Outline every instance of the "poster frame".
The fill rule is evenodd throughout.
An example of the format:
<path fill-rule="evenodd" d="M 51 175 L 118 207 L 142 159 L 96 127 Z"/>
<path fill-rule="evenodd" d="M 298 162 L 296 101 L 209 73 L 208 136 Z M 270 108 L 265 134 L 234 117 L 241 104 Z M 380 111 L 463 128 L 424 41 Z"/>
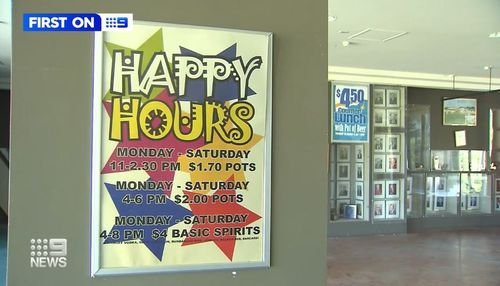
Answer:
<path fill-rule="evenodd" d="M 246 30 L 190 25 L 176 24 L 150 21 L 134 20 L 134 25 L 148 25 L 162 27 L 171 27 L 205 29 L 216 31 L 222 31 L 267 36 L 267 53 L 268 63 L 265 71 L 267 75 L 265 125 L 265 133 L 263 158 L 262 201 L 262 250 L 261 261 L 249 262 L 210 263 L 187 265 L 128 267 L 104 268 L 100 265 L 101 255 L 101 241 L 100 235 L 101 203 L 100 199 L 101 189 L 101 150 L 102 146 L 101 129 L 102 118 L 101 113 L 102 96 L 104 36 L 103 32 L 95 32 L 93 47 L 94 51 L 93 72 L 93 83 L 91 100 L 92 108 L 91 124 L 92 128 L 91 133 L 91 165 L 90 236 L 89 240 L 90 252 L 90 277 L 164 273 L 174 273 L 217 270 L 217 271 L 257 268 L 269 268 L 271 264 L 270 240 L 271 228 L 271 191 L 272 125 L 272 80 L 273 58 L 273 34 L 269 32 L 263 32 Z"/>

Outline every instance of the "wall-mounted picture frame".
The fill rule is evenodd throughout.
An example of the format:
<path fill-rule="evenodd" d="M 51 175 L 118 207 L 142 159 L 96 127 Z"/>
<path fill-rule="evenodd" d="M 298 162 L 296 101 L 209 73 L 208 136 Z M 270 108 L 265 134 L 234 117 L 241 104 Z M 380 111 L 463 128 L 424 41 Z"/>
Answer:
<path fill-rule="evenodd" d="M 385 181 L 374 181 L 373 184 L 373 197 L 376 199 L 381 199 L 385 198 Z"/>
<path fill-rule="evenodd" d="M 474 210 L 479 209 L 479 203 L 480 197 L 476 195 L 471 194 L 468 198 L 468 205 L 467 209 L 470 210 Z"/>
<path fill-rule="evenodd" d="M 441 195 L 445 193 L 446 193 L 446 177 L 435 177 L 434 180 L 434 186 L 436 195 L 441 194 Z"/>
<path fill-rule="evenodd" d="M 337 163 L 337 179 L 340 180 L 349 180 L 350 178 L 350 163 Z"/>
<path fill-rule="evenodd" d="M 385 107 L 386 95 L 386 90 L 384 89 L 374 89 L 373 92 L 373 106 L 376 107 Z"/>
<path fill-rule="evenodd" d="M 434 201 L 434 210 L 437 211 L 441 211 L 446 210 L 446 196 L 436 195 Z"/>
<path fill-rule="evenodd" d="M 356 199 L 361 199 L 361 201 L 364 197 L 364 183 L 362 182 L 356 182 L 355 185 L 356 195 Z"/>
<path fill-rule="evenodd" d="M 386 127 L 386 110 L 384 109 L 374 109 L 373 114 L 373 125 L 376 127 Z"/>
<path fill-rule="evenodd" d="M 500 211 L 500 196 L 496 196 L 495 199 L 495 209 L 496 211 Z"/>
<path fill-rule="evenodd" d="M 426 177 L 426 185 L 425 189 L 427 193 L 432 193 L 434 190 L 433 177 Z"/>
<path fill-rule="evenodd" d="M 444 98 L 443 101 L 443 125 L 448 126 L 477 126 L 477 99 L 467 98 L 456 98 L 448 99 Z"/>
<path fill-rule="evenodd" d="M 385 163 L 386 165 L 385 158 L 386 160 L 385 155 L 379 155 L 375 154 L 374 156 L 373 167 L 373 172 L 376 173 L 384 173 L 385 171 Z"/>
<path fill-rule="evenodd" d="M 337 184 L 337 198 L 350 198 L 350 182 L 348 181 L 338 181 Z"/>
<path fill-rule="evenodd" d="M 337 215 L 339 215 L 339 217 L 344 218 L 345 211 L 345 207 L 350 204 L 350 200 L 337 200 L 336 208 L 337 212 Z"/>
<path fill-rule="evenodd" d="M 400 171 L 401 164 L 400 159 L 400 155 L 390 154 L 386 156 L 386 172 L 391 173 L 399 173 Z"/>
<path fill-rule="evenodd" d="M 395 153 L 399 153 L 401 149 L 400 138 L 400 134 L 389 134 L 387 135 L 386 136 L 386 151 L 388 152 Z"/>
<path fill-rule="evenodd" d="M 427 193 L 426 196 L 426 210 L 429 211 L 433 211 L 434 205 L 434 195 L 430 194 L 431 193 Z"/>
<path fill-rule="evenodd" d="M 364 217 L 364 202 L 362 201 L 356 201 L 357 211 L 357 219 L 363 219 Z"/>
<path fill-rule="evenodd" d="M 411 194 L 407 194 L 406 199 L 407 213 L 411 213 L 412 211 L 412 207 L 413 195 Z"/>
<path fill-rule="evenodd" d="M 355 161 L 358 162 L 364 162 L 364 146 L 360 144 L 356 144 L 358 145 L 354 145 L 354 151 Z"/>
<path fill-rule="evenodd" d="M 399 198 L 400 194 L 400 184 L 399 180 L 389 180 L 387 181 L 386 182 L 386 198 Z"/>
<path fill-rule="evenodd" d="M 374 219 L 384 219 L 385 217 L 385 201 L 375 201 L 373 205 L 373 215 Z"/>
<path fill-rule="evenodd" d="M 455 138 L 455 146 L 458 147 L 462 147 L 467 145 L 466 140 L 466 130 L 458 130 L 454 132 Z"/>
<path fill-rule="evenodd" d="M 373 149 L 375 153 L 381 153 L 385 152 L 385 148 L 386 144 L 385 142 L 386 136 L 383 134 L 376 134 L 374 135 L 373 136 Z"/>
<path fill-rule="evenodd" d="M 400 105 L 400 90 L 398 89 L 388 89 L 386 92 L 386 101 L 387 99 L 386 106 L 389 107 L 399 107 Z"/>
<path fill-rule="evenodd" d="M 400 110 L 398 109 L 388 109 L 387 111 L 386 126 L 389 127 L 397 127 L 401 126 Z"/>
<path fill-rule="evenodd" d="M 496 179 L 495 182 L 495 191 L 496 193 L 500 193 L 500 179 Z"/>
<path fill-rule="evenodd" d="M 386 218 L 399 218 L 399 200 L 388 200 L 390 201 L 386 201 Z"/>
<path fill-rule="evenodd" d="M 461 210 L 466 210 L 467 208 L 467 195 L 463 194 L 461 196 L 461 203 L 460 201 Z"/>
<path fill-rule="evenodd" d="M 364 164 L 362 163 L 356 163 L 355 166 L 355 176 L 356 180 L 363 180 L 364 178 Z"/>
<path fill-rule="evenodd" d="M 405 186 L 407 195 L 408 194 L 412 194 L 413 192 L 413 177 L 409 176 L 406 179 L 406 184 Z"/>
<path fill-rule="evenodd" d="M 349 162 L 350 160 L 350 145 L 344 144 L 338 144 L 337 147 L 337 161 L 340 162 Z"/>

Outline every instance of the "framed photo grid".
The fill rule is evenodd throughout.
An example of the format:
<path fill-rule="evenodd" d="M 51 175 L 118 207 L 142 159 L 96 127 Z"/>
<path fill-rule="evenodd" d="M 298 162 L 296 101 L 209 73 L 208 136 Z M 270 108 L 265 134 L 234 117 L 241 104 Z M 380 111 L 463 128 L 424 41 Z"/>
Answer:
<path fill-rule="evenodd" d="M 365 191 L 365 184 L 367 184 L 367 179 L 368 171 L 365 164 L 366 149 L 369 144 L 355 143 L 332 144 L 330 150 L 333 156 L 330 163 L 331 169 L 330 187 L 331 189 L 331 206 L 330 212 L 332 221 L 340 219 L 365 219 L 365 209 L 362 208 L 369 202 L 365 199 L 368 197 Z M 352 210 L 355 209 L 354 218 Z M 345 212 L 348 212 L 348 218 L 345 213 Z"/>
<path fill-rule="evenodd" d="M 396 87 L 375 87 L 373 90 L 373 127 L 387 127 L 391 128 L 404 127 L 404 112 L 405 103 L 404 105 L 405 98 L 403 89 Z"/>

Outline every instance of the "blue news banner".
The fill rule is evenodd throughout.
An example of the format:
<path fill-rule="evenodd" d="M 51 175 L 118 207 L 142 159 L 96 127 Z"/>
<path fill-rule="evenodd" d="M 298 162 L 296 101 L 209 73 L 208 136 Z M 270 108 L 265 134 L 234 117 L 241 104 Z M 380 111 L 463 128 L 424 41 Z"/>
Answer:
<path fill-rule="evenodd" d="M 40 14 L 26 13 L 23 16 L 23 30 L 26 32 L 82 32 L 105 31 L 124 31 L 132 29 L 133 19 L 132 14 L 114 13 L 44 13 Z"/>

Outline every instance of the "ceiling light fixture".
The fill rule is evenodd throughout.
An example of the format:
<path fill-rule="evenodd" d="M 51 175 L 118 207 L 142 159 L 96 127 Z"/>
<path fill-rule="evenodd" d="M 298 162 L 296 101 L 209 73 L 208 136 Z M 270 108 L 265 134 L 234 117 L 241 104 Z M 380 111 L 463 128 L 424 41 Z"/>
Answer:
<path fill-rule="evenodd" d="M 500 38 L 500 32 L 494 32 L 489 34 L 489 38 Z"/>

